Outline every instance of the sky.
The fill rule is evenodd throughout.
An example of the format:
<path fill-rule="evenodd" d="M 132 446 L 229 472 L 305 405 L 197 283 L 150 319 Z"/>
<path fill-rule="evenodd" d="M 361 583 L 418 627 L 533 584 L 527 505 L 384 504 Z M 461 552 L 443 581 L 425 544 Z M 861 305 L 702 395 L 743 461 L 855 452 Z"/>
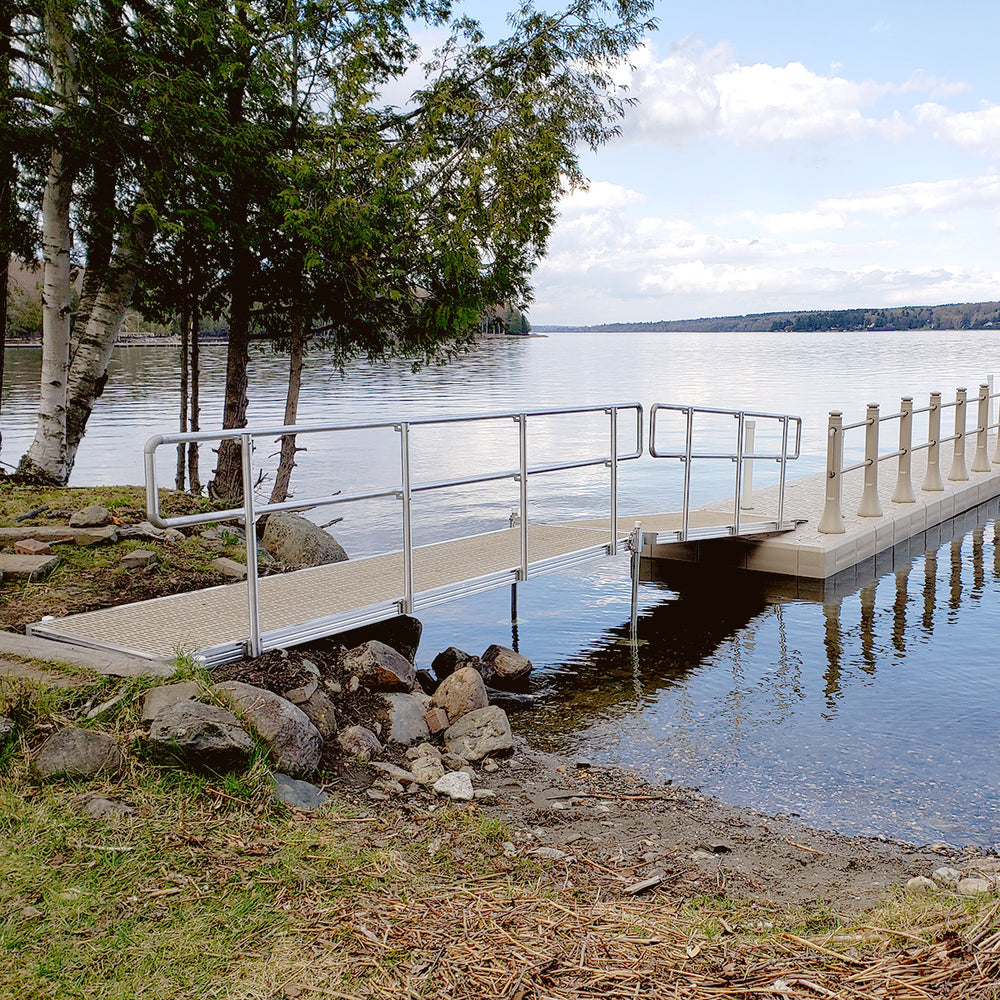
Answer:
<path fill-rule="evenodd" d="M 535 297 L 528 314 L 532 324 L 590 325 L 791 310 L 920 305 L 1000 299 L 1000 3 L 975 0 L 952 4 L 919 0 L 856 0 L 747 3 L 711 0 L 657 1 L 658 30 L 634 56 L 632 69 L 623 74 L 638 105 L 631 110 L 616 141 L 580 159 L 590 187 L 564 198 L 547 254 L 534 274 Z M 469 0 L 461 7 L 495 33 L 514 0 Z"/>

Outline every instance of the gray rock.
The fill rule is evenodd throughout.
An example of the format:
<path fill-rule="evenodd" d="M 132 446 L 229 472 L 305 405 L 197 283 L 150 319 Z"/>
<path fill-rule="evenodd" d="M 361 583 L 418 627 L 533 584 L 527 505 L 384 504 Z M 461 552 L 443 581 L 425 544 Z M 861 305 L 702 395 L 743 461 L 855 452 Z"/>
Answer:
<path fill-rule="evenodd" d="M 119 533 L 117 526 L 111 524 L 103 526 L 78 530 L 74 537 L 75 544 L 83 546 L 95 546 L 117 542 Z"/>
<path fill-rule="evenodd" d="M 456 771 L 448 773 L 436 781 L 433 785 L 433 790 L 439 794 L 446 795 L 454 800 L 463 801 L 470 801 L 475 797 L 471 778 L 465 773 Z"/>
<path fill-rule="evenodd" d="M 433 785 L 445 775 L 445 769 L 440 759 L 429 756 L 421 756 L 412 762 L 411 771 L 414 778 L 420 783 L 426 785 Z"/>
<path fill-rule="evenodd" d="M 333 702 L 322 690 L 317 690 L 305 701 L 298 705 L 315 726 L 325 741 L 331 740 L 336 736 L 338 729 L 338 723 Z"/>
<path fill-rule="evenodd" d="M 909 892 L 923 894 L 933 894 L 937 892 L 939 887 L 937 883 L 933 880 L 924 876 L 917 876 L 909 880 L 906 884 L 906 890 Z"/>
<path fill-rule="evenodd" d="M 5 716 L 0 715 L 0 746 L 4 746 L 13 736 L 16 730 L 16 726 L 13 720 Z"/>
<path fill-rule="evenodd" d="M 225 773 L 246 768 L 255 745 L 234 714 L 216 705 L 209 705 L 194 701 L 182 700 L 162 707 L 153 718 L 149 735 L 150 746 L 162 756 L 172 757 L 201 772 Z"/>
<path fill-rule="evenodd" d="M 944 866 L 935 870 L 931 876 L 934 882 L 941 887 L 954 890 L 963 876 L 962 873 L 953 867 Z"/>
<path fill-rule="evenodd" d="M 430 737 L 430 731 L 424 716 L 425 709 L 421 701 L 411 694 L 402 692 L 390 692 L 379 696 L 384 705 L 388 734 L 388 742 L 408 746 L 424 741 Z"/>
<path fill-rule="evenodd" d="M 177 683 L 164 685 L 149 689 L 144 697 L 141 721 L 146 722 L 151 722 L 159 712 L 168 706 L 184 701 L 197 701 L 202 691 L 202 687 L 197 681 L 185 681 Z"/>
<path fill-rule="evenodd" d="M 380 761 L 371 763 L 371 766 L 382 774 L 399 783 L 404 782 L 412 782 L 415 776 L 409 771 L 388 762 Z"/>
<path fill-rule="evenodd" d="M 470 666 L 482 673 L 481 662 L 478 657 L 469 654 L 455 647 L 450 647 L 437 655 L 432 662 L 432 669 L 438 680 L 443 680 L 461 667 Z"/>
<path fill-rule="evenodd" d="M 387 620 L 359 627 L 337 635 L 330 642 L 347 649 L 351 649 L 371 640 L 377 640 L 392 648 L 409 661 L 414 662 L 422 633 L 422 624 L 419 619 L 408 615 L 400 615 Z"/>
<path fill-rule="evenodd" d="M 481 658 L 484 667 L 483 675 L 487 683 L 502 690 L 523 691 L 527 686 L 533 664 L 525 657 L 509 648 L 494 644 L 485 651 Z"/>
<path fill-rule="evenodd" d="M 319 682 L 317 677 L 310 675 L 310 679 L 303 684 L 293 689 L 288 690 L 283 693 L 284 698 L 294 704 L 301 706 L 304 702 L 308 701 L 317 690 Z"/>
<path fill-rule="evenodd" d="M 495 706 L 489 706 L 466 714 L 448 729 L 444 735 L 444 742 L 449 751 L 459 754 L 469 761 L 478 761 L 492 754 L 507 752 L 513 750 L 513 739 L 509 721 L 503 710 Z"/>
<path fill-rule="evenodd" d="M 320 807 L 329 799 L 329 795 L 318 787 L 308 782 L 296 779 L 279 772 L 273 772 L 271 778 L 274 788 L 274 797 L 291 808 L 301 810 L 314 810 Z"/>
<path fill-rule="evenodd" d="M 136 811 L 134 807 L 119 799 L 105 797 L 94 793 L 88 793 L 72 797 L 71 803 L 74 810 L 95 819 L 135 815 Z"/>
<path fill-rule="evenodd" d="M 337 736 L 337 742 L 343 751 L 356 757 L 363 761 L 368 761 L 375 754 L 379 754 L 384 750 L 377 736 L 371 730 L 358 725 L 344 728 Z"/>
<path fill-rule="evenodd" d="M 378 640 L 370 640 L 350 650 L 344 656 L 342 667 L 345 671 L 357 677 L 362 684 L 374 691 L 397 691 L 412 692 L 418 685 L 415 666 L 395 650 Z"/>
<path fill-rule="evenodd" d="M 100 527 L 111 524 L 113 519 L 111 512 L 102 506 L 94 504 L 77 511 L 69 519 L 69 526 L 83 528 Z"/>
<path fill-rule="evenodd" d="M 226 557 L 217 557 L 211 561 L 210 568 L 224 576 L 236 580 L 242 580 L 247 578 L 247 569 L 246 565 L 230 558 Z"/>
<path fill-rule="evenodd" d="M 980 895 L 992 892 L 996 886 L 993 881 L 985 878 L 973 877 L 965 877 L 960 880 L 957 885 L 957 891 L 962 895 L 969 896 Z"/>
<path fill-rule="evenodd" d="M 266 744 L 278 769 L 295 777 L 311 774 L 317 768 L 322 753 L 323 741 L 319 732 L 303 711 L 285 699 L 267 690 L 233 680 L 213 685 L 211 692 L 228 701 L 231 705 Z"/>
<path fill-rule="evenodd" d="M 324 530 L 304 517 L 288 513 L 275 513 L 268 516 L 262 540 L 263 547 L 279 561 L 302 567 L 325 565 L 347 560 L 347 554 L 337 541 Z"/>
<path fill-rule="evenodd" d="M 468 713 L 485 708 L 488 704 L 486 689 L 482 676 L 472 667 L 462 667 L 444 679 L 431 699 L 431 706 L 443 708 L 452 724 Z"/>
<path fill-rule="evenodd" d="M 123 756 L 117 742 L 111 737 L 104 733 L 68 726 L 57 730 L 45 740 L 32 759 L 30 768 L 35 777 L 45 779 L 63 776 L 89 778 L 101 773 L 118 773 L 123 763 Z"/>

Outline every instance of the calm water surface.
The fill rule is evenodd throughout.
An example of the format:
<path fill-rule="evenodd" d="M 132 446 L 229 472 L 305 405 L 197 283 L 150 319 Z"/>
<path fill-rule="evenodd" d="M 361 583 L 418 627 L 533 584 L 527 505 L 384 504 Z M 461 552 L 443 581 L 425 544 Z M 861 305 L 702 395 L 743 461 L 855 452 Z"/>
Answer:
<path fill-rule="evenodd" d="M 759 579 L 673 579 L 641 586 L 638 646 L 630 644 L 628 564 L 618 559 L 530 581 L 519 588 L 518 621 L 512 626 L 508 590 L 482 595 L 426 612 L 420 666 L 449 644 L 480 653 L 490 642 L 516 643 L 537 667 L 542 707 L 517 717 L 514 724 L 551 748 L 638 767 L 654 778 L 693 784 L 737 803 L 796 814 L 819 825 L 916 841 L 1000 845 L 1000 704 L 996 663 L 1000 640 L 1000 563 L 995 506 L 987 506 L 912 546 L 889 573 L 876 566 L 810 600 L 780 581 Z M 312 358 L 300 407 L 300 421 L 362 422 L 412 416 L 633 401 L 681 402 L 802 415 L 805 437 L 796 475 L 818 471 L 824 465 L 826 412 L 840 408 L 853 423 L 871 400 L 894 413 L 903 394 L 925 406 L 928 392 L 975 387 L 995 370 L 1000 333 L 988 331 L 804 335 L 638 334 L 563 334 L 486 344 L 459 361 L 414 372 L 405 364 L 353 365 L 342 375 Z M 176 428 L 176 367 L 171 349 L 130 349 L 116 353 L 107 391 L 95 411 L 74 472 L 74 484 L 142 481 L 142 442 Z M 311 440 L 292 482 L 299 496 L 388 485 L 396 474 L 398 437 L 391 432 L 350 435 L 334 444 Z M 517 501 L 515 484 L 461 488 L 417 505 L 417 543 L 504 526 Z M 438 478 L 515 464 L 513 432 L 504 421 L 448 438 L 428 431 L 415 441 L 417 477 Z M 8 351 L 0 460 L 14 465 L 29 441 L 37 402 L 38 352 Z M 390 502 L 342 509 L 336 536 L 355 557 L 398 545 L 398 505 Z M 606 487 L 598 475 L 586 472 L 551 477 L 532 506 L 535 517 L 606 513 Z M 251 373 L 251 423 L 280 425 L 285 362 L 277 356 L 259 355 Z M 669 507 L 676 489 L 646 460 L 622 472 L 621 513 Z M 575 448 L 603 450 L 603 423 L 552 421 L 532 457 L 534 462 Z M 222 349 L 206 349 L 202 426 L 219 424 L 224 363 Z M 726 495 L 729 475 L 721 470 L 701 484 L 699 500 Z M 165 454 L 160 475 L 172 482 L 171 457 Z"/>

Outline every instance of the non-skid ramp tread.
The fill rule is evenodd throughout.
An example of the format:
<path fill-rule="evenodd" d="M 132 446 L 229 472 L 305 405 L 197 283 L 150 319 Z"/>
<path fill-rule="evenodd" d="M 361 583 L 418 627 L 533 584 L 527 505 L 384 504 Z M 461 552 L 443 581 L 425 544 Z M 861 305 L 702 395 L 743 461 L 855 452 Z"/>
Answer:
<path fill-rule="evenodd" d="M 88 612 L 34 625 L 35 634 L 151 656 L 164 657 L 240 642 L 249 635 L 247 583 L 241 582 Z M 402 552 L 395 552 L 272 576 L 259 579 L 260 632 L 270 632 L 380 604 L 399 601 L 404 593 Z M 507 572 L 513 575 L 520 563 L 521 529 L 515 528 L 413 548 L 414 593 L 432 591 L 478 577 Z M 608 533 L 585 527 L 530 525 L 528 531 L 529 565 L 608 543 Z"/>

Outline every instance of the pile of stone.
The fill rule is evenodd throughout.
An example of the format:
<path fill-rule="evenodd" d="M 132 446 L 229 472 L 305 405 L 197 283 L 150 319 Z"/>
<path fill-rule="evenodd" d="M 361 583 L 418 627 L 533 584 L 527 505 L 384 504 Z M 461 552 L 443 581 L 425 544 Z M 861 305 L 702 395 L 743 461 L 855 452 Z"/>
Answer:
<path fill-rule="evenodd" d="M 930 877 L 920 876 L 910 879 L 906 886 L 908 891 L 921 894 L 951 893 L 966 896 L 975 896 L 995 892 L 1000 888 L 1000 858 L 977 858 L 962 864 L 960 868 L 945 866 L 936 869 Z"/>

